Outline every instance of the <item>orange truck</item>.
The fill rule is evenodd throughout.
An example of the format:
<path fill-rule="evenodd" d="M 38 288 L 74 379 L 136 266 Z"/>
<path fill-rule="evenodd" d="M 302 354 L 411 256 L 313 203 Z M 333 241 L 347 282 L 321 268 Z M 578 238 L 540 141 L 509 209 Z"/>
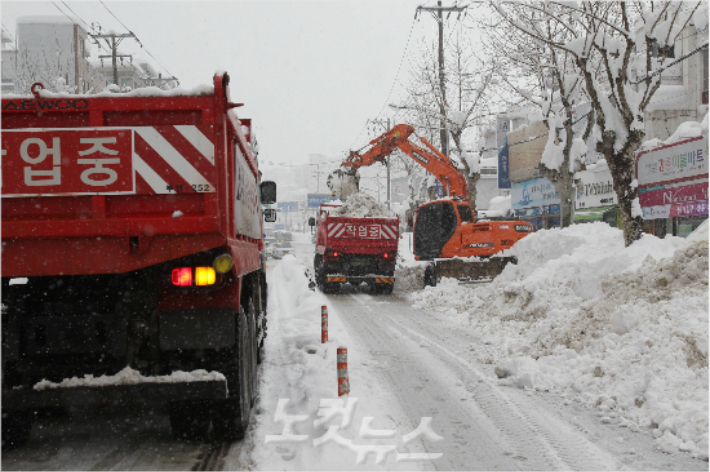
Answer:
<path fill-rule="evenodd" d="M 2 98 L 2 434 L 4 446 L 20 445 L 29 437 L 35 412 L 44 408 L 107 403 L 157 402 L 166 404 L 173 433 L 180 439 L 204 439 L 210 424 L 220 440 L 243 437 L 256 390 L 256 373 L 266 331 L 266 282 L 263 253 L 261 204 L 276 201 L 275 183 L 261 181 L 251 133 L 251 120 L 238 118 L 228 90 L 229 75 L 218 72 L 212 86 L 179 93 L 76 95 L 60 95 L 43 92 L 41 84 L 33 85 L 32 95 Z M 136 372 L 130 385 L 68 385 L 65 379 L 115 378 L 128 367 Z M 202 381 L 193 374 L 202 370 L 215 373 Z"/>
<path fill-rule="evenodd" d="M 496 255 L 512 246 L 519 240 L 532 232 L 532 225 L 521 220 L 477 222 L 469 201 L 468 183 L 465 177 L 449 157 L 440 152 L 423 137 L 417 141 L 412 139 L 415 130 L 411 125 L 400 124 L 369 142 L 370 147 L 365 153 L 352 152 L 334 175 L 357 183 L 357 169 L 384 161 L 394 150 L 400 150 L 436 177 L 443 184 L 447 197 L 419 205 L 415 217 L 413 248 L 416 260 L 433 261 L 426 267 L 425 284 L 434 285 L 443 277 L 453 277 L 463 281 L 488 281 L 500 273 L 507 264 L 516 261 L 511 257 L 500 257 Z M 479 260 L 462 260 L 471 257 L 481 258 Z"/>
<path fill-rule="evenodd" d="M 399 237 L 399 218 L 366 218 L 330 215 L 331 211 L 335 210 L 341 206 L 329 204 L 321 204 L 317 224 L 316 254 L 314 258 L 314 268 L 317 286 L 325 293 L 338 292 L 342 283 L 354 285 L 365 283 L 370 286 L 373 293 L 391 294 L 394 286 L 396 261 Z"/>

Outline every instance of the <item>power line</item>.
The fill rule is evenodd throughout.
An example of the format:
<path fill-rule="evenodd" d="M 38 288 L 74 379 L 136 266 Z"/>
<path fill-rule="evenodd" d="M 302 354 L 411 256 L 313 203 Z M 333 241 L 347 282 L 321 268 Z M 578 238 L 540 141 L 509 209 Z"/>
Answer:
<path fill-rule="evenodd" d="M 83 28 L 88 29 L 94 30 L 93 26 L 89 28 L 84 27 L 89 26 L 87 22 L 85 21 L 75 13 L 66 5 L 67 4 L 62 1 L 63 4 L 74 14 L 76 18 L 73 18 L 66 14 L 56 3 L 57 2 L 52 2 L 52 3 L 63 15 L 69 19 L 74 23 L 76 23 L 75 19 L 79 19 L 84 24 Z M 105 49 L 101 44 L 97 42 L 96 44 L 102 49 Z"/>
<path fill-rule="evenodd" d="M 656 70 L 647 76 L 637 81 L 630 81 L 631 84 L 636 85 L 661 73 L 665 70 L 679 63 L 700 51 L 703 49 L 708 48 L 709 43 L 705 43 L 694 50 L 683 56 L 682 56 L 675 61 L 671 63 Z"/>
<path fill-rule="evenodd" d="M 402 56 L 400 60 L 398 68 L 394 80 L 387 96 L 381 108 L 376 116 L 380 116 L 380 115 L 387 105 L 390 97 L 398 80 L 399 74 L 407 52 L 409 43 L 410 42 L 415 23 L 416 23 L 416 17 L 412 22 L 408 36 Z M 349 148 L 352 148 L 367 127 L 368 123 L 367 121 Z"/>
<path fill-rule="evenodd" d="M 120 23 L 123 28 L 129 31 L 129 33 L 133 34 L 128 27 L 124 25 L 118 17 L 107 7 L 103 1 L 104 0 L 100 0 L 100 2 L 109 13 Z"/>
<path fill-rule="evenodd" d="M 144 51 L 164 70 L 169 74 L 171 79 L 175 79 L 179 86 L 179 80 L 172 75 L 150 52 L 142 43 L 138 37 L 108 8 L 102 0 L 100 2 L 104 7 L 121 25 L 125 29 L 129 32 Z"/>
<path fill-rule="evenodd" d="M 85 21 L 77 14 L 62 0 L 61 3 L 73 14 L 86 26 L 89 26 L 89 24 Z M 89 29 L 93 30 L 93 26 Z"/>

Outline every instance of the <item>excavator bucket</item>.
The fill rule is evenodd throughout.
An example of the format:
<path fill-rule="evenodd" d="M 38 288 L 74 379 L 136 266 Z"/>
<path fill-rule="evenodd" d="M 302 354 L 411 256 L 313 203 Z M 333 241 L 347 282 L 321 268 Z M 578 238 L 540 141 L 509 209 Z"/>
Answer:
<path fill-rule="evenodd" d="M 506 266 L 511 263 L 516 264 L 518 260 L 514 257 L 492 257 L 478 261 L 469 261 L 462 259 L 436 259 L 426 268 L 424 279 L 425 285 L 435 286 L 445 277 L 458 279 L 460 283 L 486 283 L 490 282 L 503 271 Z"/>
<path fill-rule="evenodd" d="M 327 185 L 333 194 L 340 200 L 344 202 L 351 196 L 359 192 L 359 172 L 353 168 L 348 169 L 338 169 L 330 174 L 327 179 Z"/>

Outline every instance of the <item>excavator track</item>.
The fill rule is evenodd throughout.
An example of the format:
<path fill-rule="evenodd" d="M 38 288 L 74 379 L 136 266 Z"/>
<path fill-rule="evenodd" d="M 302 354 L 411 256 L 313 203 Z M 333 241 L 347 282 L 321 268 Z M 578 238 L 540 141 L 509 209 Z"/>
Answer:
<path fill-rule="evenodd" d="M 458 279 L 460 283 L 486 283 L 491 282 L 495 277 L 501 273 L 508 264 L 517 264 L 517 258 L 513 257 L 493 257 L 474 261 L 457 258 L 449 259 L 436 259 L 426 268 L 424 280 L 426 285 L 435 286 L 445 277 Z"/>

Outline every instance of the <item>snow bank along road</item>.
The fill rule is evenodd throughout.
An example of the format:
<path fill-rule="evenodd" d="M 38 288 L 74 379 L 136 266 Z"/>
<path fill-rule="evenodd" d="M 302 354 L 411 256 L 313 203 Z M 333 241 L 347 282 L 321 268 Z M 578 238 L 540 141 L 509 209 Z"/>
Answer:
<path fill-rule="evenodd" d="M 685 460 L 653 451 L 652 439 L 602 424 L 600 417 L 582 407 L 565 405 L 562 399 L 535 393 L 528 394 L 521 389 L 498 386 L 492 366 L 479 362 L 485 356 L 486 344 L 435 323 L 426 313 L 413 309 L 406 299 L 396 296 L 383 298 L 362 293 L 331 295 L 327 300 L 353 338 L 355 349 L 350 348 L 351 356 L 363 357 L 361 368 L 371 370 L 381 389 L 382 395 L 391 398 L 406 415 L 397 421 L 414 429 L 422 417 L 432 417 L 432 429 L 445 439 L 431 445 L 431 449 L 444 453 L 440 459 L 420 465 L 443 470 L 585 470 L 708 468 L 706 462 Z M 637 454 L 628 453 L 633 448 Z"/>

